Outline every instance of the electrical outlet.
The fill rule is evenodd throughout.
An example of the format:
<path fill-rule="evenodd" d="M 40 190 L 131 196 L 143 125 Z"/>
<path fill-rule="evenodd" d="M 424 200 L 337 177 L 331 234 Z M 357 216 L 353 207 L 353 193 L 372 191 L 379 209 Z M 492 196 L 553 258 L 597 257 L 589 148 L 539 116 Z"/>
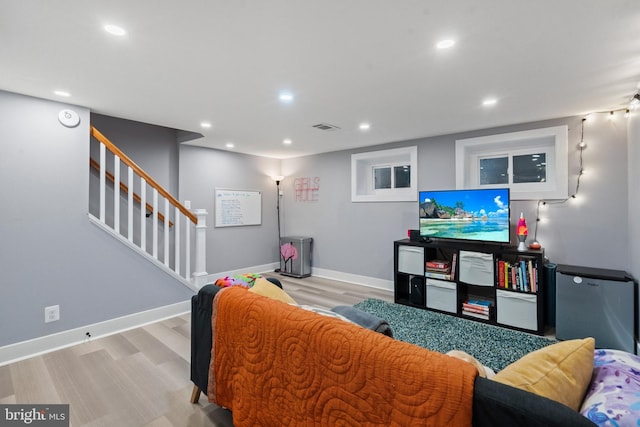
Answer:
<path fill-rule="evenodd" d="M 58 321 L 60 318 L 60 310 L 59 305 L 55 305 L 53 306 L 45 307 L 45 323 L 49 323 L 54 321 Z"/>

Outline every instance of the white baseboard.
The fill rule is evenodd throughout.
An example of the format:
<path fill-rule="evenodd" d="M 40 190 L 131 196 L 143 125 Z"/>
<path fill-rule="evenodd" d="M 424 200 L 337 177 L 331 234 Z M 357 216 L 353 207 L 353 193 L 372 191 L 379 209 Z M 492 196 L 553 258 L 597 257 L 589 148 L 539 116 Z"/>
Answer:
<path fill-rule="evenodd" d="M 0 366 L 8 364 L 39 355 L 86 342 L 88 338 L 85 333 L 90 332 L 92 340 L 104 337 L 180 315 L 190 312 L 192 303 L 188 300 L 182 302 L 137 313 L 53 334 L 5 346 L 0 348 Z"/>
<path fill-rule="evenodd" d="M 393 281 L 376 278 L 348 273 L 312 267 L 312 276 L 321 277 L 335 280 L 348 282 L 379 289 L 393 291 Z"/>

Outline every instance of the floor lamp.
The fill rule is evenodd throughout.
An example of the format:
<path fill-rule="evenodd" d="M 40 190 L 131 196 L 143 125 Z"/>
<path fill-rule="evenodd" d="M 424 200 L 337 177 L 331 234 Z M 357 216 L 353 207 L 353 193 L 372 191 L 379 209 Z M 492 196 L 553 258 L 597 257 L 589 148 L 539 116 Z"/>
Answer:
<path fill-rule="evenodd" d="M 281 256 L 280 251 L 281 229 L 280 216 L 280 188 L 279 190 L 280 183 L 284 178 L 284 176 L 273 176 L 273 180 L 274 180 L 276 184 L 277 194 L 276 193 L 277 199 L 276 207 L 277 211 L 277 218 L 278 240 L 277 246 L 278 250 L 278 262 L 280 266 L 280 260 Z M 275 269 L 275 272 L 280 272 L 280 267 Z"/>

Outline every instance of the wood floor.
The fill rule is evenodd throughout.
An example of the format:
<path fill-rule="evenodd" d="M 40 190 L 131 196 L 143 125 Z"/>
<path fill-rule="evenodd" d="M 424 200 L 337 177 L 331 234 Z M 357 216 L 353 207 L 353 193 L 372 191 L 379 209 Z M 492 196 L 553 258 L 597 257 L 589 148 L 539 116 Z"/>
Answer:
<path fill-rule="evenodd" d="M 193 385 L 190 381 L 190 314 L 177 317 L 100 339 L 94 339 L 82 344 L 0 367 L 0 404 L 45 404 L 66 403 L 70 405 L 70 426 L 111 427 L 232 426 L 231 416 L 229 412 L 208 402 L 206 396 L 201 396 L 197 404 L 189 403 Z M 392 292 L 348 283 L 312 277 L 300 279 L 271 274 L 282 281 L 284 289 L 299 303 L 330 308 L 337 305 L 351 305 L 369 297 L 393 301 Z"/>

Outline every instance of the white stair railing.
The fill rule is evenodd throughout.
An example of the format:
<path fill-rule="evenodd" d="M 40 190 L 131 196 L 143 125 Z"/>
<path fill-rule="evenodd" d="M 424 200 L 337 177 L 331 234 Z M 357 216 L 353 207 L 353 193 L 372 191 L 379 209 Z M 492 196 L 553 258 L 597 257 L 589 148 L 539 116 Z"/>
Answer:
<path fill-rule="evenodd" d="M 98 212 L 97 221 L 103 226 L 128 244 L 133 245 L 158 264 L 198 287 L 199 281 L 206 277 L 206 210 L 196 210 L 192 213 L 95 128 L 91 125 L 91 135 L 99 144 L 99 161 L 90 159 L 91 166 L 98 170 L 99 192 L 97 196 Z M 121 180 L 121 167 L 126 167 L 126 183 Z M 195 265 L 193 274 L 191 266 L 192 251 L 194 251 Z M 151 203 L 147 202 L 148 186 L 151 191 Z M 113 174 L 107 170 L 108 165 L 113 165 Z M 112 198 L 106 195 L 113 190 Z M 191 237 L 194 233 L 193 244 Z M 108 182 L 114 184 L 109 187 Z"/>

